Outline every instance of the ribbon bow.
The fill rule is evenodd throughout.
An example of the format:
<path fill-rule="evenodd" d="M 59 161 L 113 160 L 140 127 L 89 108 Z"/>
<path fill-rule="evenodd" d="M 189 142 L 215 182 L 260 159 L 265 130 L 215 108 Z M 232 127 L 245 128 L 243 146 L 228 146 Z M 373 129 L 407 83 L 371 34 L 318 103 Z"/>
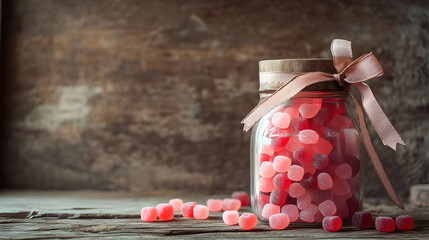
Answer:
<path fill-rule="evenodd" d="M 298 73 L 260 73 L 261 83 L 264 79 L 267 80 L 274 79 L 286 83 L 254 108 L 251 111 L 242 121 L 246 132 L 258 121 L 264 116 L 281 104 L 295 95 L 307 86 L 321 82 L 337 81 L 339 85 L 345 88 L 351 95 L 357 107 L 359 126 L 364 144 L 378 176 L 390 197 L 399 208 L 404 208 L 386 174 L 379 157 L 373 145 L 365 120 L 364 114 L 360 105 L 349 89 L 350 85 L 359 90 L 363 107 L 369 119 L 376 130 L 384 145 L 396 150 L 396 144 L 405 144 L 379 105 L 368 85 L 363 82 L 383 75 L 383 69 L 376 58 L 372 53 L 366 54 L 353 61 L 351 42 L 339 39 L 334 39 L 331 45 L 331 49 L 334 65 L 338 73 L 334 74 L 320 72 Z"/>

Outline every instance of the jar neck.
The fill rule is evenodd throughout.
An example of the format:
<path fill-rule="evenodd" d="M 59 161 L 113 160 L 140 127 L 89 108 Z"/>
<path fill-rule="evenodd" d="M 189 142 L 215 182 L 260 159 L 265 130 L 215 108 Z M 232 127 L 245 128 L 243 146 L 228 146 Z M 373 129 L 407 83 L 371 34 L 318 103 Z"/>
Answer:
<path fill-rule="evenodd" d="M 330 98 L 335 98 L 346 99 L 349 95 L 349 93 L 345 90 L 341 90 L 335 91 L 329 90 L 331 91 L 301 91 L 293 97 L 290 99 L 294 99 L 317 98 L 323 98 L 321 99 Z M 273 91 L 263 91 L 265 92 L 260 92 L 260 100 L 263 100 L 270 96 L 275 92 Z"/>

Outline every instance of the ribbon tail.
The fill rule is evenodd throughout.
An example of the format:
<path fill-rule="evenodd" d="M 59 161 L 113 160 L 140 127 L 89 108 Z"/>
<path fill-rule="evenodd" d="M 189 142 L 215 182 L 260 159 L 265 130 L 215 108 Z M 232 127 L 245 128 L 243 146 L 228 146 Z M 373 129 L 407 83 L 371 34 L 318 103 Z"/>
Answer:
<path fill-rule="evenodd" d="M 361 82 L 351 84 L 359 90 L 361 94 L 361 98 L 363 107 L 367 114 L 369 119 L 377 132 L 384 145 L 386 145 L 395 150 L 398 143 L 404 145 L 406 145 L 383 111 L 379 105 L 368 85 Z"/>
<path fill-rule="evenodd" d="M 373 145 L 365 120 L 364 113 L 358 102 L 351 92 L 349 92 L 353 99 L 356 105 L 358 114 L 359 125 L 360 131 L 362 135 L 362 139 L 367 151 L 373 165 L 378 176 L 387 192 L 389 196 L 392 200 L 399 208 L 404 209 L 404 206 L 400 200 L 391 183 L 384 169 L 380 159 Z"/>
<path fill-rule="evenodd" d="M 243 131 L 247 132 L 252 126 L 264 116 L 284 102 L 292 97 L 306 87 L 313 84 L 320 82 L 332 81 L 335 80 L 331 75 L 326 73 L 320 72 L 314 72 L 310 73 L 296 76 L 287 83 L 280 88 L 258 105 L 243 119 L 241 123 L 244 123 Z"/>

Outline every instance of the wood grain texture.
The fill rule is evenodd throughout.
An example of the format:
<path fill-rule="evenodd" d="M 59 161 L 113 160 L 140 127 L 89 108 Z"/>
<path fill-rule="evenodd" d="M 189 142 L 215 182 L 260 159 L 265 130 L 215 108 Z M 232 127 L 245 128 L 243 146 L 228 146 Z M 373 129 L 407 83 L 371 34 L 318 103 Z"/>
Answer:
<path fill-rule="evenodd" d="M 329 43 L 336 37 L 353 41 L 355 56 L 373 51 L 385 69 L 385 76 L 369 83 L 382 107 L 407 144 L 396 152 L 384 147 L 372 130 L 374 141 L 394 185 L 402 199 L 407 199 L 410 184 L 428 182 L 429 130 L 428 40 L 429 12 L 426 1 L 377 1 L 361 0 L 346 3 L 342 1 L 255 1 L 220 1 L 54 0 L 3 0 L 2 67 L 2 112 L 7 114 L 2 120 L 1 185 L 10 188 L 45 189 L 94 189 L 140 191 L 163 189 L 208 192 L 228 192 L 249 187 L 249 134 L 242 133 L 240 121 L 258 101 L 258 61 L 266 59 L 330 57 Z M 366 196 L 387 196 L 371 167 L 366 164 Z"/>
<path fill-rule="evenodd" d="M 277 238 L 302 239 L 428 239 L 429 227 L 429 208 L 418 208 L 407 204 L 407 210 L 401 210 L 394 206 L 376 199 L 371 199 L 367 201 L 364 207 L 376 216 L 385 215 L 394 217 L 400 214 L 411 214 L 416 220 L 416 226 L 412 231 L 404 232 L 397 231 L 389 234 L 377 232 L 375 229 L 359 230 L 347 223 L 339 232 L 331 233 L 322 229 L 320 225 L 302 225 L 293 224 L 283 231 L 273 230 L 265 223 L 259 222 L 256 228 L 251 231 L 244 231 L 238 226 L 228 226 L 223 223 L 221 213 L 210 213 L 208 220 L 198 220 L 180 217 L 180 213 L 176 213 L 173 221 L 147 223 L 140 221 L 139 210 L 145 206 L 154 206 L 159 203 L 168 201 L 172 197 L 182 197 L 187 201 L 194 201 L 204 204 L 207 198 L 222 198 L 228 196 L 222 195 L 191 195 L 178 192 L 169 192 L 137 194 L 110 192 L 73 191 L 67 192 L 9 192 L 0 192 L 0 222 L 1 238 L 19 239 L 82 238 L 92 238 L 115 239 L 168 237 L 182 239 L 200 239 L 204 238 L 213 239 L 246 239 L 253 238 L 270 239 Z M 250 212 L 250 207 L 243 207 L 240 212 Z"/>

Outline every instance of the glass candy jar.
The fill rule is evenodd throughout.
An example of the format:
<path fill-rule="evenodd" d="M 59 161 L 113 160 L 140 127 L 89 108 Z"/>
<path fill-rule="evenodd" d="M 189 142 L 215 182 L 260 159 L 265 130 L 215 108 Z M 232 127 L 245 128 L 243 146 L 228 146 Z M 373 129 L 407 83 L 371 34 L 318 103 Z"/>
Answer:
<path fill-rule="evenodd" d="M 325 216 L 340 216 L 343 220 L 348 219 L 360 208 L 362 193 L 360 181 L 361 157 L 360 138 L 355 119 L 352 114 L 355 109 L 345 103 L 350 94 L 335 82 L 314 84 L 304 89 L 296 95 L 273 110 L 253 126 L 251 141 L 251 202 L 253 211 L 263 220 L 268 220 L 269 216 L 281 212 L 288 214 L 291 222 L 314 223 L 321 223 Z M 260 73 L 288 73 L 320 71 L 330 73 L 336 72 L 331 59 L 294 59 L 290 60 L 273 60 L 261 61 L 259 65 Z M 261 102 L 285 83 L 275 81 L 267 82 L 261 82 L 260 91 Z"/>

